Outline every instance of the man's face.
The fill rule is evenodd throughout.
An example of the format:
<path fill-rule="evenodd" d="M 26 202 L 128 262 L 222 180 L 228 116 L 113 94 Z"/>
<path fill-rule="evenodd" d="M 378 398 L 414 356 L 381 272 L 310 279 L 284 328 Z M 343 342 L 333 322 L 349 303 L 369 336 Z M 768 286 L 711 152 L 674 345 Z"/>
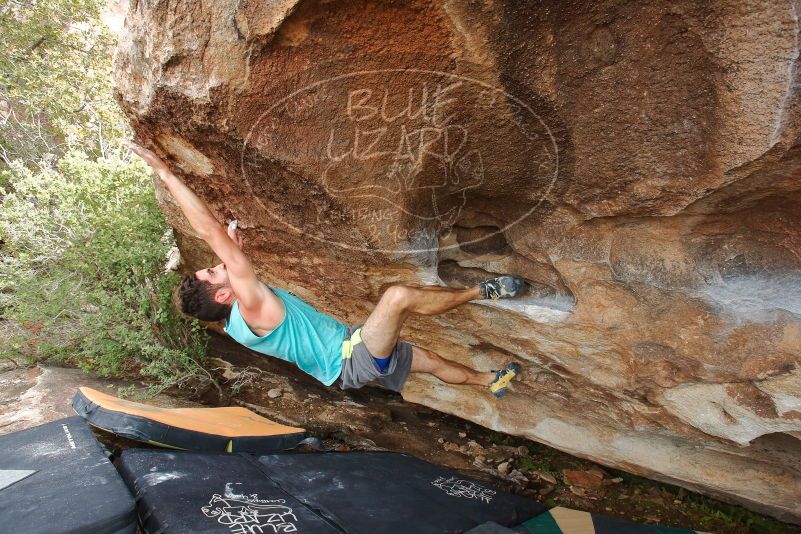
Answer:
<path fill-rule="evenodd" d="M 230 286 L 229 277 L 224 263 L 208 268 L 199 270 L 195 272 L 195 277 L 199 280 L 203 280 L 215 285 Z"/>

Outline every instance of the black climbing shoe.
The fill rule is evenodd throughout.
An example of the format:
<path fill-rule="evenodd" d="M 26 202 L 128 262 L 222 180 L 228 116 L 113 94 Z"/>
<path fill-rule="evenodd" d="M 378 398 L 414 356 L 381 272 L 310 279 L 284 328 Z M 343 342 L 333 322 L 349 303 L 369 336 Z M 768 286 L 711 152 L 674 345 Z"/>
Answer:
<path fill-rule="evenodd" d="M 526 287 L 526 283 L 521 277 L 509 275 L 506 275 L 484 281 L 479 284 L 480 291 L 482 299 L 491 299 L 495 300 L 505 298 L 512 298 L 522 293 Z"/>
<path fill-rule="evenodd" d="M 497 371 L 495 379 L 487 386 L 495 397 L 499 398 L 506 394 L 509 382 L 518 375 L 520 374 L 521 369 L 519 364 L 515 363 L 509 363 L 502 370 Z"/>

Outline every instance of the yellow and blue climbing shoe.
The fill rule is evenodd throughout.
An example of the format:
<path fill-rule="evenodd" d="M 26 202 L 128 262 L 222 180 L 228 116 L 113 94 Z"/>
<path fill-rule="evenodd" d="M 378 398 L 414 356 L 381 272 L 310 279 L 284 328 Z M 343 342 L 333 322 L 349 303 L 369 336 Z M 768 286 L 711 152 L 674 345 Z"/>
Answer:
<path fill-rule="evenodd" d="M 511 275 L 505 275 L 496 278 L 485 280 L 479 284 L 480 292 L 482 298 L 495 300 L 515 297 L 522 293 L 526 288 L 526 283 L 524 279 L 520 277 Z"/>
<path fill-rule="evenodd" d="M 488 385 L 488 387 L 494 396 L 498 398 L 502 397 L 508 391 L 508 385 L 516 376 L 520 374 L 521 369 L 519 364 L 515 363 L 509 363 L 501 370 L 497 371 L 495 379 Z"/>

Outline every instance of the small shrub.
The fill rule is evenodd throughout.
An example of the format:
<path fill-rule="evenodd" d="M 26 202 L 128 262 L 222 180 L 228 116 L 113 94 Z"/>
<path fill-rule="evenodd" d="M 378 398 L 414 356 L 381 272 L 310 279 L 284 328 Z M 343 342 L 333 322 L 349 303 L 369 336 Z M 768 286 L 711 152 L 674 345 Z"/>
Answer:
<path fill-rule="evenodd" d="M 170 231 L 156 202 L 149 172 L 140 162 L 129 162 L 117 154 L 96 160 L 78 151 L 65 155 L 54 168 L 34 171 L 18 165 L 0 173 L 0 293 L 0 313 L 7 340 L 0 347 L 0 358 L 8 358 L 18 363 L 30 363 L 43 360 L 65 362 L 105 376 L 129 375 L 134 371 L 156 383 L 155 389 L 206 385 L 211 378 L 203 368 L 208 337 L 197 321 L 187 322 L 172 308 L 171 297 L 178 275 L 161 273 L 166 253 L 174 243 Z"/>

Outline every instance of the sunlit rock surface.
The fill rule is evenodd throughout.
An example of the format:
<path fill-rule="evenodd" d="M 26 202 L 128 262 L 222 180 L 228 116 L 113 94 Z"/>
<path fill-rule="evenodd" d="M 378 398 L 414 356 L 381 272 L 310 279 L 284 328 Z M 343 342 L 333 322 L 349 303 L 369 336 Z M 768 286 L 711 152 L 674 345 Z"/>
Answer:
<path fill-rule="evenodd" d="M 493 273 L 516 272 L 531 282 L 529 296 L 514 302 L 472 304 L 442 316 L 410 320 L 404 336 L 447 357 L 487 370 L 513 359 L 523 362 L 526 374 L 502 402 L 468 387 L 447 387 L 433 379 L 413 377 L 403 394 L 408 399 L 607 464 L 711 494 L 790 521 L 801 522 L 801 238 L 797 14 L 795 4 L 745 1 L 601 3 L 522 2 L 218 2 L 131 2 L 116 58 L 117 95 L 141 142 L 157 150 L 224 221 L 239 219 L 248 253 L 265 281 L 291 290 L 344 322 L 363 321 L 386 286 L 401 283 L 469 284 Z M 161 204 L 175 228 L 187 270 L 212 262 L 170 199 L 159 190 Z"/>

